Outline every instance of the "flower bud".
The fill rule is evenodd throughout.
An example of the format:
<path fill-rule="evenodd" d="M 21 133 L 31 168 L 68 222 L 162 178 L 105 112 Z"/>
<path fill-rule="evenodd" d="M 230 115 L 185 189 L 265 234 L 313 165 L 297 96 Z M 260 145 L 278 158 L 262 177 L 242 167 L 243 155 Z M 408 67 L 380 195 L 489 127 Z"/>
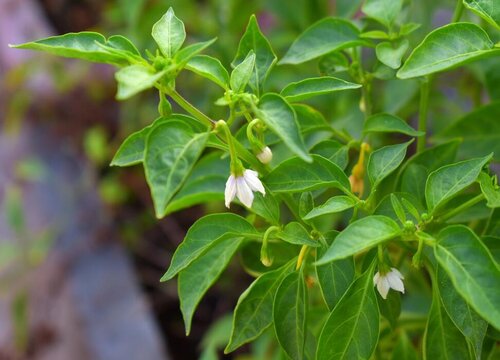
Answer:
<path fill-rule="evenodd" d="M 272 159 L 273 155 L 271 150 L 270 148 L 266 146 L 260 153 L 256 155 L 256 156 L 261 163 L 266 164 L 270 163 Z"/>

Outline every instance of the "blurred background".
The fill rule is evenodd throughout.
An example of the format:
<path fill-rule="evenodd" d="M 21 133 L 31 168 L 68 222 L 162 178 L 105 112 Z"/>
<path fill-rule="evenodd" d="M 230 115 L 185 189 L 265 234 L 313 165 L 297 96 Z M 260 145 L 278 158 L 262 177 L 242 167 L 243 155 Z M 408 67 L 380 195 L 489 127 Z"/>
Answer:
<path fill-rule="evenodd" d="M 108 167 L 115 150 L 127 135 L 151 123 L 157 116 L 157 99 L 154 93 L 143 93 L 121 104 L 114 100 L 116 88 L 111 67 L 58 58 L 43 54 L 11 49 L 6 46 L 57 34 L 87 30 L 99 31 L 106 35 L 123 34 L 132 39 L 139 49 L 156 50 L 149 31 L 170 5 L 185 23 L 189 43 L 219 37 L 208 53 L 219 58 L 228 68 L 250 15 L 256 13 L 262 30 L 269 38 L 278 56 L 282 56 L 295 37 L 316 20 L 331 15 L 352 18 L 362 27 L 375 25 L 360 21 L 361 0 L 173 0 L 0 0 L 0 359 L 145 359 L 265 359 L 265 339 L 225 357 L 218 349 L 225 345 L 230 329 L 231 312 L 239 296 L 252 280 L 236 260 L 202 301 L 195 315 L 191 335 L 186 337 L 180 312 L 175 281 L 159 283 L 173 252 L 192 223 L 204 213 L 223 209 L 222 202 L 180 211 L 160 220 L 155 218 L 147 184 L 140 166 L 124 169 Z M 431 97 L 431 130 L 438 131 L 466 110 L 500 96 L 500 73 L 491 61 L 483 60 L 454 75 L 447 75 Z M 378 77 L 388 80 L 374 86 L 376 111 L 389 111 L 413 122 L 417 110 L 418 82 L 393 80 L 381 69 Z M 360 133 L 363 116 L 358 109 L 359 92 L 346 92 L 315 100 L 312 104 L 322 111 L 328 121 L 356 135 Z M 412 35 L 414 46 L 429 29 L 448 23 L 456 2 L 425 0 L 407 4 L 403 16 L 423 26 Z M 180 92 L 215 119 L 226 115 L 212 103 L 222 95 L 217 88 L 192 74 L 182 74 L 177 82 Z M 267 85 L 267 89 L 280 89 L 285 83 L 331 71 L 324 65 L 315 62 L 297 68 L 276 67 Z M 373 52 L 363 55 L 374 64 Z M 484 84 L 489 93 L 481 92 Z"/>

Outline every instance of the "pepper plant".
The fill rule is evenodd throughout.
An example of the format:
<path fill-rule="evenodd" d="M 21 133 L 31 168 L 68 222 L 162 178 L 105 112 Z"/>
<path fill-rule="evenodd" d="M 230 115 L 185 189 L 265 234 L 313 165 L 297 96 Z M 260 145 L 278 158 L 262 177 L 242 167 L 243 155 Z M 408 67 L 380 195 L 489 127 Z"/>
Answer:
<path fill-rule="evenodd" d="M 478 105 L 430 138 L 427 125 L 430 95 L 444 72 L 454 71 L 463 77 L 462 70 L 452 70 L 486 58 L 494 59 L 498 73 L 500 14 L 494 0 L 458 1 L 452 22 L 415 39 L 419 25 L 405 20 L 412 17 L 402 0 L 365 0 L 358 20 L 327 17 L 313 24 L 296 38 L 280 61 L 261 30 L 256 17 L 252 15 L 238 45 L 230 71 L 216 58 L 201 54 L 217 39 L 185 45 L 185 27 L 171 7 L 151 29 L 158 51 L 141 53 L 126 37 L 115 35 L 107 38 L 96 32 L 71 33 L 13 46 L 117 66 L 117 100 L 125 100 L 145 90 L 156 90 L 159 96 L 158 119 L 125 139 L 111 163 L 115 166 L 143 165 L 158 219 L 197 204 L 225 200 L 226 210 L 206 215 L 194 223 L 175 252 L 161 282 L 177 278 L 180 305 L 188 335 L 198 303 L 238 253 L 245 270 L 255 279 L 239 298 L 234 310 L 232 328 L 225 352 L 230 353 L 250 342 L 269 339 L 267 356 L 295 359 L 462 359 L 485 359 L 498 354 L 500 322 L 500 210 L 500 191 L 489 163 L 500 160 L 500 105 L 490 93 L 487 105 Z M 228 109 L 226 118 L 214 119 L 179 93 L 177 85 L 179 73 L 190 72 L 220 86 L 220 96 L 214 105 Z M 326 117 L 313 105 L 316 97 L 330 97 L 333 104 L 339 92 L 350 92 L 357 100 L 349 111 L 363 113 L 362 131 L 353 134 Z M 416 97 L 416 123 L 379 109 L 385 82 L 395 83 L 402 94 L 409 80 L 414 78 L 421 88 Z M 266 87 L 266 80 L 276 67 L 298 67 L 316 60 L 320 73 L 285 85 L 280 89 Z M 483 26 L 459 20 L 465 14 Z M 398 91 L 392 93 L 389 101 L 397 101 Z M 183 113 L 173 113 L 172 103 Z"/>

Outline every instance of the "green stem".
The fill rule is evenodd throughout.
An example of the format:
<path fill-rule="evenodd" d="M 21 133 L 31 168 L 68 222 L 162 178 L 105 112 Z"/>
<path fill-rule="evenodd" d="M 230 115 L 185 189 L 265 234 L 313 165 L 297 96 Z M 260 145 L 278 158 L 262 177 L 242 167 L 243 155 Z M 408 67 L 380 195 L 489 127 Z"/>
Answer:
<path fill-rule="evenodd" d="M 420 94 L 420 101 L 418 123 L 418 130 L 425 133 L 427 129 L 427 118 L 429 97 L 430 87 L 430 79 L 426 77 L 421 83 Z M 426 143 L 426 134 L 422 134 L 424 135 L 419 136 L 417 140 L 417 153 L 421 152 L 425 149 Z"/>
<path fill-rule="evenodd" d="M 455 208 L 437 219 L 437 221 L 442 222 L 447 220 L 464 211 L 473 206 L 481 201 L 486 197 L 482 193 L 472 198 L 461 205 Z"/>
<path fill-rule="evenodd" d="M 176 103 L 202 123 L 213 128 L 216 122 L 203 113 L 190 103 L 175 90 L 171 90 L 166 93 L 176 102 Z"/>
<path fill-rule="evenodd" d="M 464 8 L 462 0 L 457 0 L 456 6 L 455 8 L 451 22 L 454 23 L 460 21 L 463 11 Z"/>

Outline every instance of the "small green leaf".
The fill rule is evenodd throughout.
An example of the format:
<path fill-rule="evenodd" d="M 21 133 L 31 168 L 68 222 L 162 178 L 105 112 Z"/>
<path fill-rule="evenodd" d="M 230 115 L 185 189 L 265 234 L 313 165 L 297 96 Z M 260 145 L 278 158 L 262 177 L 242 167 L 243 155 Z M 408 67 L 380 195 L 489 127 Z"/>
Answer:
<path fill-rule="evenodd" d="M 304 31 L 294 42 L 284 57 L 279 63 L 282 64 L 299 64 L 316 58 L 334 51 L 366 44 L 359 36 L 359 30 L 350 22 L 343 19 L 331 18 L 327 18 L 317 22 Z"/>
<path fill-rule="evenodd" d="M 381 243 L 400 235 L 401 231 L 398 225 L 395 221 L 388 217 L 380 215 L 371 215 L 353 222 L 339 234 L 333 243 L 326 252 L 315 264 L 322 265 L 332 261 L 345 258 L 371 248 Z"/>
<path fill-rule="evenodd" d="M 164 14 L 160 20 L 153 25 L 152 32 L 152 36 L 164 56 L 168 58 L 172 58 L 182 46 L 186 38 L 186 34 L 184 24 L 180 19 L 176 17 L 171 6 L 165 15 Z"/>
<path fill-rule="evenodd" d="M 395 213 L 402 224 L 405 224 L 406 220 L 406 213 L 400 201 L 398 200 L 397 196 L 393 193 L 391 193 L 390 196 L 391 203 Z"/>
<path fill-rule="evenodd" d="M 399 78 L 404 79 L 427 75 L 437 72 L 447 70 L 478 59 L 498 53 L 498 51 L 493 50 L 493 44 L 484 30 L 472 23 L 452 23 L 437 29 L 428 34 L 421 44 L 416 47 L 397 74 Z"/>
<path fill-rule="evenodd" d="M 217 39 L 215 38 L 208 41 L 195 43 L 185 47 L 176 53 L 174 57 L 175 62 L 180 66 L 184 66 L 188 61 L 208 47 L 214 43 Z"/>
<path fill-rule="evenodd" d="M 319 77 L 315 78 L 311 78 L 288 84 L 281 92 L 281 95 L 291 102 L 298 102 L 316 96 L 338 91 L 361 88 L 361 85 L 353 83 L 333 77 Z"/>
<path fill-rule="evenodd" d="M 276 236 L 286 242 L 297 245 L 307 245 L 313 247 L 317 247 L 320 245 L 318 241 L 313 240 L 307 231 L 300 223 L 296 222 L 289 222 L 284 228 L 284 229 L 276 233 Z"/>
<path fill-rule="evenodd" d="M 231 89 L 236 92 L 239 93 L 244 91 L 251 77 L 254 70 L 255 62 L 256 57 L 254 52 L 250 51 L 244 61 L 243 61 L 233 69 L 230 79 Z"/>
<path fill-rule="evenodd" d="M 114 74 L 118 84 L 118 88 L 116 98 L 119 100 L 125 100 L 140 92 L 153 87 L 158 80 L 165 75 L 166 71 L 163 71 L 156 73 L 151 67 L 143 65 L 135 64 L 123 68 Z"/>
<path fill-rule="evenodd" d="M 400 29 L 400 35 L 403 36 L 409 35 L 421 27 L 421 24 L 415 23 L 405 23 L 407 24 L 403 24 Z"/>
<path fill-rule="evenodd" d="M 258 106 L 258 116 L 274 133 L 280 137 L 288 148 L 294 153 L 299 156 L 304 160 L 310 162 L 311 158 L 307 151 L 299 131 L 299 127 L 297 123 L 296 115 L 293 109 L 284 98 L 277 94 L 272 93 L 268 93 L 260 99 Z"/>
<path fill-rule="evenodd" d="M 240 216 L 230 213 L 223 213 L 221 214 L 213 214 L 205 216 L 196 221 L 189 229 L 183 242 L 177 248 L 172 258 L 169 268 L 160 281 L 166 281 L 171 279 L 180 271 L 185 268 L 202 254 L 221 240 L 229 237 L 234 239 L 235 237 L 254 238 L 260 238 L 256 229 L 246 220 Z"/>
<path fill-rule="evenodd" d="M 327 214 L 335 213 L 344 211 L 353 207 L 356 205 L 356 201 L 351 197 L 341 195 L 343 196 L 335 196 L 329 199 L 323 204 L 312 209 L 305 217 L 304 215 L 304 220 L 308 220 Z"/>
<path fill-rule="evenodd" d="M 282 267 L 259 276 L 241 295 L 234 311 L 233 324 L 231 335 L 229 343 L 224 351 L 226 354 L 235 350 L 244 344 L 253 340 L 263 333 L 272 323 L 273 317 L 272 315 L 274 298 L 277 290 L 284 277 L 292 270 L 294 263 L 290 262 Z"/>
<path fill-rule="evenodd" d="M 481 190 L 485 197 L 487 201 L 487 206 L 491 208 L 496 208 L 500 207 L 500 191 L 496 183 L 496 176 L 494 176 L 492 180 L 488 174 L 481 172 L 479 176 L 479 182 Z M 494 182 L 492 181 L 494 178 Z"/>
<path fill-rule="evenodd" d="M 229 88 L 229 75 L 227 71 L 218 59 L 205 55 L 197 55 L 189 60 L 185 67 L 187 69 L 214 82 L 226 90 L 230 89 Z"/>
<path fill-rule="evenodd" d="M 307 306 L 306 297 L 306 291 L 304 279 L 304 275 L 302 271 L 294 271 L 286 276 L 278 287 L 274 301 L 273 308 L 273 316 L 275 332 L 279 343 L 286 354 L 293 360 L 303 360 L 306 324 L 306 310 Z"/>
<path fill-rule="evenodd" d="M 410 141 L 405 143 L 386 146 L 371 153 L 368 161 L 367 168 L 368 175 L 371 183 L 374 188 L 378 186 L 383 179 L 397 169 L 404 159 L 406 154 L 407 148 L 413 141 L 413 139 Z"/>
<path fill-rule="evenodd" d="M 252 76 L 251 83 L 255 89 L 260 89 L 277 59 L 277 58 L 269 42 L 263 34 L 260 29 L 255 15 L 251 15 L 247 28 L 240 41 L 236 55 L 232 63 L 233 67 L 242 62 L 250 51 L 255 52 L 255 70 Z"/>
<path fill-rule="evenodd" d="M 348 146 L 344 145 L 337 141 L 333 140 L 325 140 L 312 147 L 309 153 L 320 155 L 325 158 L 329 160 L 335 164 L 343 170 L 347 167 L 348 163 L 348 153 L 349 149 Z"/>
<path fill-rule="evenodd" d="M 150 187 L 156 214 L 159 218 L 163 217 L 166 212 L 166 207 L 175 194 L 181 187 L 204 148 L 209 134 L 205 133 L 198 134 L 193 132 L 192 130 L 186 123 L 178 121 L 170 121 L 154 127 L 149 133 L 146 142 L 144 161 L 146 179 Z"/>
<path fill-rule="evenodd" d="M 178 285 L 178 291 L 180 302 L 180 307 L 183 317 L 186 329 L 186 336 L 190 333 L 192 318 L 195 310 L 204 295 L 218 278 L 227 266 L 243 240 L 243 237 L 232 237 L 225 238 L 215 244 L 199 257 L 189 264 L 190 265 L 179 272 Z"/>
<path fill-rule="evenodd" d="M 270 172 L 263 180 L 272 191 L 279 192 L 299 192 L 327 187 L 336 187 L 347 193 L 350 193 L 350 184 L 346 175 L 339 167 L 328 160 L 318 155 L 312 155 L 313 163 L 308 163 L 296 157 L 287 160 L 283 162 Z"/>
<path fill-rule="evenodd" d="M 389 67 L 393 69 L 398 69 L 401 65 L 402 58 L 408 49 L 409 43 L 407 39 L 405 39 L 395 44 L 388 42 L 384 42 L 377 44 L 376 49 L 376 55 L 378 60 Z"/>
<path fill-rule="evenodd" d="M 379 30 L 374 30 L 370 31 L 364 32 L 360 34 L 360 37 L 364 39 L 374 39 L 387 40 L 391 37 L 386 32 Z"/>
<path fill-rule="evenodd" d="M 484 157 L 468 160 L 445 166 L 438 169 L 431 173 L 428 178 L 426 183 L 425 194 L 428 209 L 431 214 L 435 212 L 437 208 L 450 199 L 459 192 L 477 180 L 482 168 L 491 160 L 492 155 Z"/>
<path fill-rule="evenodd" d="M 402 0 L 367 0 L 362 7 L 362 11 L 369 17 L 379 22 L 383 25 L 390 29 L 394 23 L 398 15 L 401 10 L 403 2 Z"/>
<path fill-rule="evenodd" d="M 318 66 L 319 71 L 322 76 L 330 76 L 339 72 L 347 71 L 350 65 L 347 57 L 343 53 L 339 52 L 334 52 L 325 55 L 321 57 L 319 61 Z"/>
<path fill-rule="evenodd" d="M 434 249 L 434 253 L 439 263 L 447 273 L 457 291 L 475 311 L 496 328 L 500 329 L 500 287 L 500 269 L 493 259 L 489 251 L 476 235 L 468 228 L 462 225 L 448 226 L 439 233 L 437 245 Z"/>
<path fill-rule="evenodd" d="M 350 286 L 346 293 L 332 311 L 325 323 L 319 337 L 316 358 L 316 360 L 346 359 L 369 359 L 374 351 L 378 341 L 379 331 L 379 313 L 372 280 L 374 267 L 372 264 L 369 269 Z"/>
<path fill-rule="evenodd" d="M 363 129 L 363 133 L 382 132 L 400 133 L 412 136 L 420 136 L 425 134 L 424 132 L 418 131 L 414 129 L 409 125 L 402 119 L 396 116 L 389 114 L 385 113 L 381 113 L 370 116 L 365 122 Z"/>
<path fill-rule="evenodd" d="M 500 8 L 497 3 L 493 0 L 463 0 L 464 5 L 471 10 L 484 19 L 489 23 L 495 27 L 500 30 Z"/>

